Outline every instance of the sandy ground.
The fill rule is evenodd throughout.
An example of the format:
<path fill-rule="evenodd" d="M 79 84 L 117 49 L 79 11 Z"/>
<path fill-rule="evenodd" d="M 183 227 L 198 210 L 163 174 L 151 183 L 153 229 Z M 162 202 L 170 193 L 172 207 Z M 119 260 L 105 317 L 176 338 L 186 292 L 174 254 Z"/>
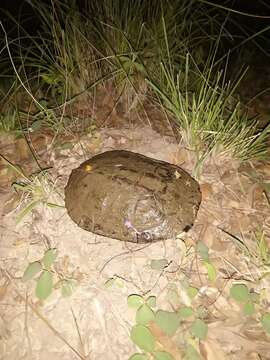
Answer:
<path fill-rule="evenodd" d="M 205 359 L 270 359 L 269 341 L 258 321 L 262 307 L 270 302 L 270 289 L 268 276 L 258 282 L 266 270 L 241 251 L 233 235 L 244 241 L 251 250 L 255 249 L 255 231 L 262 228 L 269 243 L 270 208 L 260 183 L 251 180 L 250 176 L 254 173 L 269 181 L 270 168 L 267 164 L 253 169 L 249 163 L 244 166 L 226 157 L 215 156 L 206 163 L 198 180 L 201 186 L 203 198 L 195 225 L 182 239 L 172 239 L 148 245 L 139 245 L 97 236 L 80 228 L 68 217 L 65 208 L 50 208 L 45 204 L 37 206 L 16 225 L 16 217 L 25 206 L 27 201 L 14 202 L 14 191 L 6 186 L 1 193 L 0 263 L 0 359 L 66 360 L 77 359 L 106 360 L 128 359 L 137 350 L 129 336 L 131 327 L 135 324 L 135 312 L 127 307 L 127 298 L 130 294 L 153 295 L 157 296 L 157 307 L 172 311 L 183 305 L 191 305 L 196 308 L 204 307 L 209 330 L 207 339 L 197 345 Z M 115 149 L 126 149 L 179 165 L 191 174 L 195 161 L 194 154 L 168 136 L 162 136 L 149 127 L 138 128 L 103 129 L 81 139 L 72 148 L 54 150 L 43 154 L 52 166 L 48 176 L 53 182 L 48 201 L 63 205 L 64 188 L 71 170 L 90 157 L 103 151 Z M 76 286 L 71 297 L 63 297 L 59 289 L 55 289 L 46 301 L 42 302 L 35 297 L 34 281 L 23 283 L 21 278 L 28 263 L 40 259 L 49 247 L 59 249 L 55 267 L 56 271 L 60 276 L 76 280 Z M 242 314 L 240 305 L 229 297 L 230 285 L 243 281 L 254 291 L 265 295 L 255 315 L 247 317 Z M 212 284 L 207 277 L 206 271 L 193 247 L 199 241 L 204 242 L 210 249 L 210 257 L 217 270 L 217 279 Z M 179 349 L 174 359 L 183 359 L 184 347 L 183 337 L 178 334 L 173 341 Z M 153 270 L 150 265 L 152 259 L 168 259 L 168 267 L 161 270 Z M 186 282 L 200 291 L 192 304 L 186 292 Z"/>

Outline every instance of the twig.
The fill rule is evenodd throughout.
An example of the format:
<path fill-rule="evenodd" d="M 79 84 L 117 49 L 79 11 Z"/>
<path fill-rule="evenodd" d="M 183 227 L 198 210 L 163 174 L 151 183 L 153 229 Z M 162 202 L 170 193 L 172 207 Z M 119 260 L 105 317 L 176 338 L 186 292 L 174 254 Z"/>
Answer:
<path fill-rule="evenodd" d="M 38 318 L 44 322 L 47 326 L 63 343 L 67 345 L 70 350 L 81 360 L 86 360 L 85 356 L 80 354 L 80 352 L 75 349 L 65 338 L 58 330 L 56 330 L 46 318 L 43 314 L 41 314 L 39 310 L 32 304 L 22 295 L 20 293 L 15 286 L 14 289 L 18 297 L 26 303 L 27 302 L 28 307 L 33 311 Z M 7 272 L 9 271 L 5 271 L 7 277 L 12 281 L 12 276 Z"/>

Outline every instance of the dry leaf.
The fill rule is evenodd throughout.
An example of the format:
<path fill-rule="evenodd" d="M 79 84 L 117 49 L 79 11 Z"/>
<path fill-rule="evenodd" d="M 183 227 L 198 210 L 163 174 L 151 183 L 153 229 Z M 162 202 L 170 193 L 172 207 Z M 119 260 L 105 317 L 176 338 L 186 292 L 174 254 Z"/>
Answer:
<path fill-rule="evenodd" d="M 28 159 L 31 155 L 31 152 L 28 144 L 25 138 L 18 138 L 20 139 L 16 139 L 15 143 L 15 147 L 17 155 L 18 155 L 20 160 L 24 160 Z"/>
<path fill-rule="evenodd" d="M 209 183 L 204 183 L 200 185 L 201 192 L 202 194 L 202 199 L 204 200 L 208 199 L 213 192 L 213 188 L 211 184 Z"/>
<path fill-rule="evenodd" d="M 13 193 L 5 202 L 3 209 L 3 215 L 6 215 L 12 211 L 16 208 L 20 200 L 21 196 L 19 193 Z"/>
<path fill-rule="evenodd" d="M 182 360 L 182 356 L 180 350 L 173 341 L 170 337 L 166 336 L 156 323 L 152 322 L 149 324 L 149 328 L 156 339 L 161 345 L 163 350 L 168 352 L 173 356 L 175 360 Z"/>
<path fill-rule="evenodd" d="M 2 301 L 5 297 L 6 296 L 9 285 L 10 284 L 8 280 L 6 279 L 3 285 L 0 286 L 0 301 Z"/>
<path fill-rule="evenodd" d="M 215 340 L 211 340 L 209 339 L 206 341 L 202 341 L 200 344 L 200 349 L 201 353 L 204 357 L 204 359 L 209 360 L 229 360 L 225 353 L 220 346 Z"/>

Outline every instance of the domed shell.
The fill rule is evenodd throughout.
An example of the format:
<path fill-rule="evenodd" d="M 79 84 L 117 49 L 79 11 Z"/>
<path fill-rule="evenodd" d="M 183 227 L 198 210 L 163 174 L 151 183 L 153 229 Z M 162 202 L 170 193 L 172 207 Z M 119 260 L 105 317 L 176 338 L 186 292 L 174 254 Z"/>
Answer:
<path fill-rule="evenodd" d="M 102 153 L 91 158 L 72 171 L 65 189 L 65 202 L 68 214 L 75 223 L 82 228 L 96 234 L 125 241 L 141 243 L 163 240 L 174 237 L 183 232 L 188 230 L 193 226 L 201 200 L 201 194 L 198 182 L 185 171 L 178 166 L 150 158 L 137 153 L 121 150 L 115 150 Z"/>

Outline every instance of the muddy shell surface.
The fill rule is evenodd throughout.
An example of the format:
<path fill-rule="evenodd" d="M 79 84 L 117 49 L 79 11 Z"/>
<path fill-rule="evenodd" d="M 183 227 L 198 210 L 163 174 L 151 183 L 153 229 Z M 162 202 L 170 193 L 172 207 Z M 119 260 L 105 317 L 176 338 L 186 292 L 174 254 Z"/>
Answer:
<path fill-rule="evenodd" d="M 179 234 L 188 230 L 193 226 L 201 200 L 201 194 L 198 182 L 185 171 L 178 166 L 150 158 L 137 153 L 121 150 L 115 150 L 102 153 L 91 158 L 72 171 L 65 189 L 65 204 L 70 217 L 79 227 L 96 234 L 125 241 L 140 243 L 151 242 L 175 237 Z"/>

